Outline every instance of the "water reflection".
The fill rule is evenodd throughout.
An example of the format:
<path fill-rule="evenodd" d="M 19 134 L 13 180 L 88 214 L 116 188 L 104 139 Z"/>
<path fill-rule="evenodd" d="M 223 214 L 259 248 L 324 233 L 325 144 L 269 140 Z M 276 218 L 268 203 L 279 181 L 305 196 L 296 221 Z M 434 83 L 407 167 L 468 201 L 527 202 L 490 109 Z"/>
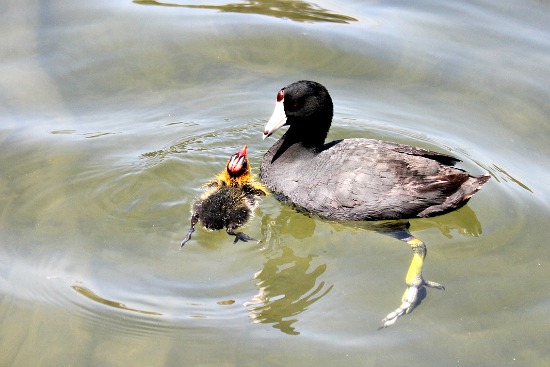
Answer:
<path fill-rule="evenodd" d="M 299 334 L 292 326 L 298 318 L 290 318 L 305 310 L 308 306 L 320 299 L 332 289 L 332 285 L 325 290 L 325 282 L 317 283 L 317 278 L 326 271 L 326 264 L 320 265 L 308 273 L 313 255 L 302 257 L 295 255 L 292 249 L 281 243 L 287 234 L 299 240 L 314 236 L 317 220 L 308 220 L 285 206 L 277 216 L 262 215 L 262 236 L 273 249 L 281 246 L 281 254 L 267 261 L 262 271 L 255 275 L 259 292 L 252 301 L 245 304 L 250 310 L 252 319 L 257 322 L 268 323 L 275 323 L 275 327 L 288 334 L 294 335 Z M 479 236 L 482 232 L 482 226 L 474 211 L 467 205 L 443 216 L 410 220 L 366 222 L 329 221 L 334 232 L 341 232 L 353 230 L 375 232 L 390 236 L 409 244 L 415 253 L 414 245 L 421 239 L 415 238 L 410 229 L 414 231 L 436 228 L 448 238 L 452 238 L 455 232 L 464 236 Z M 408 313 L 413 311 L 427 295 L 425 287 L 434 282 L 418 285 L 418 295 L 411 307 L 407 305 Z M 422 274 L 424 255 L 418 274 Z M 409 276 L 414 260 L 406 275 Z"/>
<path fill-rule="evenodd" d="M 322 22 L 347 23 L 358 20 L 349 16 L 338 14 L 308 2 L 304 1 L 273 0 L 261 1 L 246 1 L 238 3 L 232 3 L 224 5 L 202 5 L 182 4 L 149 0 L 134 0 L 134 3 L 145 5 L 153 5 L 173 7 L 178 7 L 208 9 L 213 9 L 222 12 L 241 13 L 265 15 L 280 18 L 284 18 L 299 22 Z"/>
<path fill-rule="evenodd" d="M 301 257 L 295 254 L 291 248 L 283 245 L 276 255 L 266 261 L 262 269 L 254 276 L 257 281 L 258 293 L 254 298 L 245 304 L 250 313 L 249 317 L 256 323 L 274 323 L 274 327 L 289 335 L 298 335 L 299 333 L 293 325 L 298 320 L 295 316 L 306 310 L 309 306 L 323 297 L 332 290 L 333 285 L 327 286 L 324 281 L 317 280 L 326 270 L 326 263 L 316 266 L 311 264 L 315 256 L 311 255 Z"/>
<path fill-rule="evenodd" d="M 357 222 L 333 222 L 334 231 L 344 231 L 353 228 L 375 232 L 392 236 L 395 232 L 406 231 L 410 230 L 414 232 L 434 228 L 438 229 L 444 236 L 450 239 L 453 238 L 453 233 L 457 233 L 464 236 L 479 237 L 482 233 L 482 226 L 475 212 L 467 205 L 459 209 L 441 216 L 397 221 Z"/>
<path fill-rule="evenodd" d="M 482 233 L 482 226 L 475 212 L 467 205 L 460 209 L 445 215 L 445 217 L 438 217 L 418 219 L 413 221 L 413 230 L 417 231 L 430 228 L 437 228 L 442 234 L 448 238 L 453 238 L 453 232 L 466 236 L 479 237 Z"/>
<path fill-rule="evenodd" d="M 277 247 L 282 245 L 283 234 L 287 234 L 298 240 L 312 237 L 315 231 L 316 223 L 314 220 L 306 220 L 300 215 L 296 215 L 296 212 L 289 206 L 280 206 L 280 213 L 273 215 L 261 212 L 261 207 L 258 212 L 262 219 L 261 222 L 261 229 L 262 237 L 270 246 Z"/>

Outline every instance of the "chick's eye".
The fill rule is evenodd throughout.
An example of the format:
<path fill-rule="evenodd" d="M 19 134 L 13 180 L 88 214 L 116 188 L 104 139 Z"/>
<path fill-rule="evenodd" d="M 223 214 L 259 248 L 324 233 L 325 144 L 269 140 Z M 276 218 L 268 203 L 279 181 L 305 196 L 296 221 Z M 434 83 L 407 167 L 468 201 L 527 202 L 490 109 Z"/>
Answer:
<path fill-rule="evenodd" d="M 293 104 L 294 107 L 298 107 L 299 106 L 299 102 L 298 101 L 294 101 Z"/>

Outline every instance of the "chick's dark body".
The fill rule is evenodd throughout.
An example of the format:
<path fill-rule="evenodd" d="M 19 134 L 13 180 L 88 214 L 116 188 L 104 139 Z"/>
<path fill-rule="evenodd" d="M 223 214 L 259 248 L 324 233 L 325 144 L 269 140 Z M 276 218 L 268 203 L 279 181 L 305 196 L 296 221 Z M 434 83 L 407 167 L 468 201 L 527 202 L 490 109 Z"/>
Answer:
<path fill-rule="evenodd" d="M 218 230 L 226 228 L 238 228 L 245 224 L 250 218 L 257 204 L 253 193 L 250 189 L 238 188 L 219 183 L 219 187 L 209 191 L 194 204 L 193 210 L 201 221 L 204 228 L 211 230 Z"/>

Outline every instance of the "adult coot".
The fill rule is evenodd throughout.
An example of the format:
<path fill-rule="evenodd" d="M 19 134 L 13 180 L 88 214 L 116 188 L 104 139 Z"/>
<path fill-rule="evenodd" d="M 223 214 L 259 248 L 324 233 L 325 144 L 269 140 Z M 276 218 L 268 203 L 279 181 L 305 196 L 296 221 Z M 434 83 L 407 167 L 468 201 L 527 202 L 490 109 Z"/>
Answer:
<path fill-rule="evenodd" d="M 360 221 L 388 220 L 435 216 L 454 210 L 464 205 L 490 177 L 485 175 L 475 176 L 452 166 L 460 160 L 449 155 L 415 147 L 384 141 L 360 138 L 338 140 L 325 143 L 333 115 L 333 104 L 327 89 L 319 83 L 311 81 L 298 81 L 283 88 L 277 93 L 275 109 L 264 130 L 263 137 L 265 139 L 284 125 L 289 125 L 288 131 L 265 153 L 261 166 L 260 177 L 262 182 L 281 199 L 294 205 L 300 210 L 330 219 Z M 416 303 L 418 290 L 423 286 L 444 289 L 440 284 L 423 280 L 421 272 L 426 250 L 424 243 L 406 231 L 396 237 L 410 244 L 415 254 L 406 279 L 407 287 L 401 306 L 383 320 L 383 326 L 391 325 Z"/>
<path fill-rule="evenodd" d="M 247 146 L 245 145 L 242 150 L 232 156 L 224 169 L 216 178 L 204 185 L 208 188 L 193 205 L 191 220 L 191 227 L 181 244 L 180 249 L 190 240 L 195 226 L 200 221 L 207 230 L 219 230 L 225 228 L 228 234 L 235 236 L 235 243 L 239 240 L 246 241 L 255 239 L 242 232 L 235 232 L 235 230 L 245 224 L 250 218 L 257 204 L 257 197 L 267 195 L 267 190 L 259 183 L 254 181 L 251 175 L 249 162 L 246 154 Z"/>

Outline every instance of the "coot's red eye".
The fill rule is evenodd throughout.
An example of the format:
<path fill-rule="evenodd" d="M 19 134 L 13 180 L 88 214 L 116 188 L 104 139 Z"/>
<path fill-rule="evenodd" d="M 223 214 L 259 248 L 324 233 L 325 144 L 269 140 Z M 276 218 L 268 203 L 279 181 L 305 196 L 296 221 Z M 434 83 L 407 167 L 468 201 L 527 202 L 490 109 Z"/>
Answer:
<path fill-rule="evenodd" d="M 278 92 L 277 97 L 277 102 L 279 102 L 283 100 L 284 96 L 284 89 L 282 89 Z"/>

